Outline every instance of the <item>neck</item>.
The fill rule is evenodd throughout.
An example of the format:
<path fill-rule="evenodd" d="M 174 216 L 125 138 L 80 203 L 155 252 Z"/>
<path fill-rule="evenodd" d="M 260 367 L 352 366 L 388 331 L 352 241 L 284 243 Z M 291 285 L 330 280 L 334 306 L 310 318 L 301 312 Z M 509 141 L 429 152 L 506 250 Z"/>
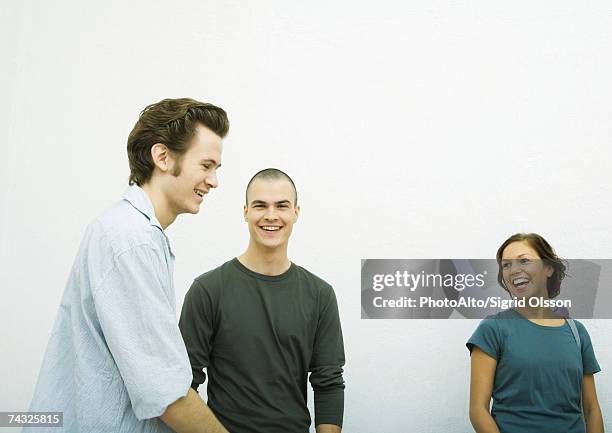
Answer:
<path fill-rule="evenodd" d="M 531 319 L 542 319 L 557 318 L 557 316 L 554 316 L 549 308 L 533 307 L 525 306 L 527 307 L 517 307 L 516 309 L 519 313 L 525 317 Z"/>
<path fill-rule="evenodd" d="M 238 259 L 244 266 L 251 270 L 260 274 L 272 276 L 280 275 L 288 270 L 291 264 L 287 254 L 287 245 L 282 246 L 275 248 L 269 248 L 263 247 L 255 243 L 251 240 L 247 249 Z"/>
<path fill-rule="evenodd" d="M 150 182 L 140 186 L 145 192 L 152 203 L 155 215 L 163 230 L 173 223 L 177 215 L 173 213 L 167 200 L 160 188 L 155 188 Z"/>
<path fill-rule="evenodd" d="M 529 319 L 558 319 L 561 317 L 554 313 L 550 308 L 541 306 L 533 307 L 529 306 L 527 299 L 527 303 L 525 307 L 518 307 L 514 309 L 525 317 Z M 542 294 L 537 296 L 547 300 L 549 299 L 546 292 Z"/>

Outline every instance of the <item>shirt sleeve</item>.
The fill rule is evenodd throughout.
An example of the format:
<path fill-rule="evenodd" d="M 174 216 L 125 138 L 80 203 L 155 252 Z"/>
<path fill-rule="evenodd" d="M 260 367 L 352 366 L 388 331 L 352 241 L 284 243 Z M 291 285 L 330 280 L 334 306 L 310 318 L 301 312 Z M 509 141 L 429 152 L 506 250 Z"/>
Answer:
<path fill-rule="evenodd" d="M 601 369 L 596 358 L 590 337 L 586 329 L 583 324 L 575 320 L 580 337 L 581 343 L 581 347 L 583 370 L 583 374 L 591 374 L 596 373 L 601 371 Z"/>
<path fill-rule="evenodd" d="M 342 333 L 336 298 L 332 288 L 328 287 L 327 291 L 323 292 L 320 313 L 316 332 L 312 358 L 309 369 L 311 373 L 309 379 L 314 392 L 315 414 L 315 426 L 321 424 L 333 424 L 341 427 L 343 420 L 344 398 L 344 382 L 342 374 L 345 358 Z"/>
<path fill-rule="evenodd" d="M 156 271 L 166 264 L 151 246 L 143 245 L 131 248 L 115 257 L 113 267 L 106 275 L 94 293 L 94 304 L 103 335 L 124 382 L 136 417 L 140 420 L 157 417 L 163 414 L 169 405 L 186 395 L 192 379 L 186 351 L 177 325 L 174 304 L 168 297 L 174 293 L 163 288 L 169 282 L 162 282 Z"/>
<path fill-rule="evenodd" d="M 198 388 L 206 379 L 206 373 L 202 370 L 209 366 L 210 352 L 212 347 L 213 325 L 213 316 L 212 301 L 209 294 L 199 282 L 195 280 L 187 293 L 185 297 L 179 322 L 179 326 L 188 354 L 193 376 L 191 386 L 196 392 Z"/>
<path fill-rule="evenodd" d="M 467 342 L 466 345 L 471 354 L 474 346 L 476 346 L 494 359 L 499 360 L 501 348 L 501 341 L 499 329 L 498 319 L 490 318 L 486 318 L 481 321 L 479 325 Z"/>

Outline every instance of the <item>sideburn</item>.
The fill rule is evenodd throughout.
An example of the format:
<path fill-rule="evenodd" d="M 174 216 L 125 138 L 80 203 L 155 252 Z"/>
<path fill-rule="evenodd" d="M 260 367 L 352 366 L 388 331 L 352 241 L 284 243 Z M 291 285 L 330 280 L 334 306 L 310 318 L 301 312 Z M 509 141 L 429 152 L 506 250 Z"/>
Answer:
<path fill-rule="evenodd" d="M 182 156 L 176 160 L 176 164 L 173 167 L 171 173 L 172 176 L 177 177 L 181 174 L 182 168 L 182 164 L 183 160 Z"/>

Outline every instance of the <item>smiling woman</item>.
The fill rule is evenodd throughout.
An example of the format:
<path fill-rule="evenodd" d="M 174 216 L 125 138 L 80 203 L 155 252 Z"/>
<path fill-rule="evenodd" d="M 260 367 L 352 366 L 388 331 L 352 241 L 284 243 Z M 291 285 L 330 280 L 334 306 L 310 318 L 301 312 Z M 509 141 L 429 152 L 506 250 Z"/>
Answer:
<path fill-rule="evenodd" d="M 527 234 L 519 233 L 508 238 L 497 251 L 496 258 L 499 265 L 498 282 L 507 292 L 516 297 L 525 297 L 527 286 L 533 277 L 539 278 L 537 286 L 545 289 L 546 297 L 551 299 L 556 297 L 560 292 L 561 282 L 566 276 L 566 266 L 546 240 L 542 237 L 534 233 Z M 522 268 L 522 272 L 512 272 L 517 267 Z M 532 289 L 536 286 L 532 285 Z"/>
<path fill-rule="evenodd" d="M 559 316 L 550 307 L 556 305 L 554 298 L 559 294 L 566 267 L 550 245 L 539 234 L 514 234 L 499 247 L 497 254 L 499 284 L 518 302 L 516 307 L 489 317 L 483 320 L 467 343 L 471 356 L 470 419 L 476 432 L 523 433 L 538 431 L 554 431 L 570 433 L 593 433 L 603 433 L 603 421 L 596 394 L 593 374 L 600 371 L 588 333 L 582 323 Z M 491 398 L 493 403 L 489 413 Z"/>

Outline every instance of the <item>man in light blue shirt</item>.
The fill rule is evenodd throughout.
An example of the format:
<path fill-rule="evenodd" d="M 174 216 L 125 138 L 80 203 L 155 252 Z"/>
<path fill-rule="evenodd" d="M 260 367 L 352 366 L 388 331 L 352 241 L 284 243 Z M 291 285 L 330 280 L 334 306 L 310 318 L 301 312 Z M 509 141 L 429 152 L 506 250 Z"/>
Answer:
<path fill-rule="evenodd" d="M 68 280 L 43 362 L 30 411 L 63 411 L 63 428 L 48 428 L 52 432 L 170 432 L 227 432 L 191 387 L 192 379 L 191 367 L 177 323 L 173 274 L 174 256 L 164 230 L 182 213 L 197 213 L 206 193 L 218 185 L 216 171 L 221 164 L 222 138 L 227 134 L 229 125 L 225 111 L 213 105 L 184 98 L 163 100 L 144 109 L 128 139 L 128 154 L 130 165 L 130 186 L 121 200 L 102 213 L 87 228 Z M 39 427 L 32 432 L 42 433 L 46 429 Z"/>

